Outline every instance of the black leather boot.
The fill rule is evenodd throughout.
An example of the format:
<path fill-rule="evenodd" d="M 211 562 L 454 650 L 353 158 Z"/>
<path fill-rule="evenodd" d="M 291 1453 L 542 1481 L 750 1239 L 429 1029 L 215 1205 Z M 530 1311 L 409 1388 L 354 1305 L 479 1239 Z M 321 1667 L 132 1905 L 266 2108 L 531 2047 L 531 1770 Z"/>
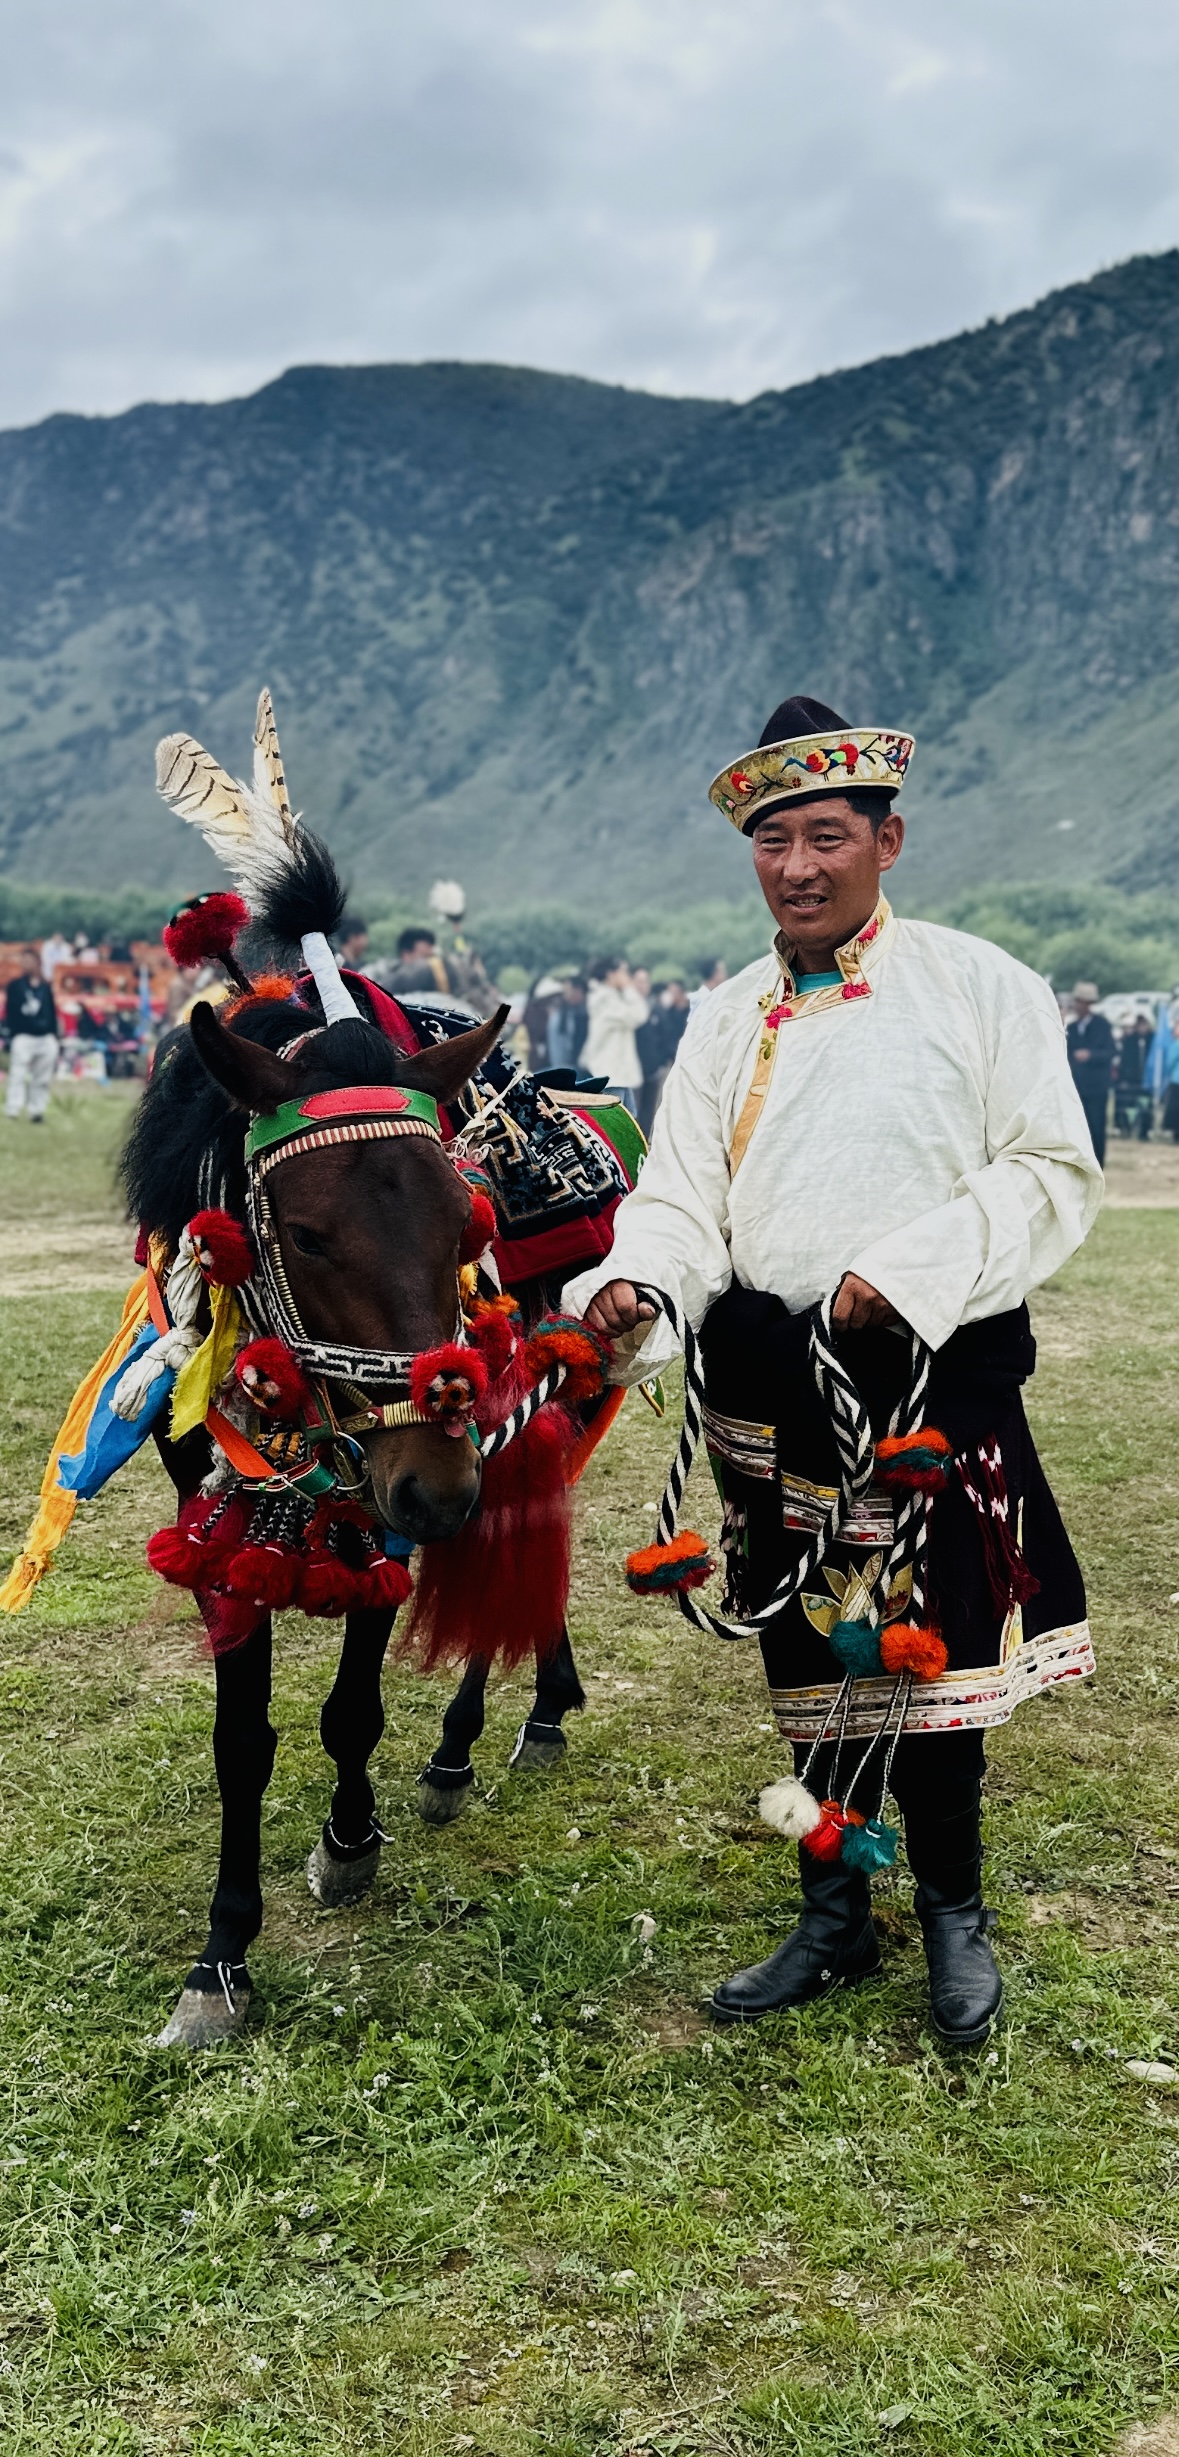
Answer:
<path fill-rule="evenodd" d="M 811 2002 L 837 1987 L 872 1977 L 881 1970 L 879 1948 L 870 1913 L 870 1883 L 863 1873 L 845 1868 L 842 1862 L 822 1863 L 800 1847 L 799 1862 L 805 1908 L 799 1925 L 765 1961 L 740 1971 L 718 1985 L 710 2004 L 715 2017 L 727 2021 L 750 2021 L 777 2010 Z"/>
<path fill-rule="evenodd" d="M 935 2030 L 948 2045 L 965 2048 L 981 2045 L 989 2034 L 1002 2002 L 1002 1981 L 987 1936 L 995 1917 L 984 1908 L 981 1889 L 982 1859 L 978 1794 L 969 1805 L 948 1816 L 935 1816 L 919 1805 L 905 1811 L 906 1843 L 911 1868 L 918 1881 L 914 1905 L 922 1928 L 929 1976 L 931 2014 Z"/>

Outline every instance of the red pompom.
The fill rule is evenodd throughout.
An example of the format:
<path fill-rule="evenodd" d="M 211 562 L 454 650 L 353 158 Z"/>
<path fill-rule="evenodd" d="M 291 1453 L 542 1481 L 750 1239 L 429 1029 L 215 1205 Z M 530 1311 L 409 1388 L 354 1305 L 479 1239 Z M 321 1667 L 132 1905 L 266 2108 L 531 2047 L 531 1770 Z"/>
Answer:
<path fill-rule="evenodd" d="M 471 1421 L 476 1406 L 487 1390 L 488 1368 L 481 1354 L 472 1347 L 451 1342 L 416 1355 L 411 1368 L 410 1395 L 414 1406 L 447 1428 L 460 1430 Z"/>
<path fill-rule="evenodd" d="M 264 1609 L 282 1609 L 294 1602 L 299 1586 L 301 1564 L 298 1557 L 277 1544 L 242 1546 L 227 1566 L 224 1583 L 232 1594 L 247 1598 Z"/>
<path fill-rule="evenodd" d="M 935 1492 L 944 1484 L 952 1461 L 952 1446 L 945 1434 L 934 1426 L 919 1427 L 904 1436 L 885 1436 L 876 1445 L 876 1472 L 878 1481 L 888 1487 Z"/>
<path fill-rule="evenodd" d="M 235 1289 L 250 1279 L 256 1265 L 251 1241 L 245 1228 L 226 1211 L 218 1208 L 198 1212 L 187 1224 L 198 1264 L 207 1282 Z"/>
<path fill-rule="evenodd" d="M 472 1192 L 470 1217 L 459 1244 L 459 1263 L 464 1264 L 479 1261 L 497 1234 L 498 1224 L 493 1203 L 485 1193 L 477 1190 Z"/>
<path fill-rule="evenodd" d="M 948 1663 L 948 1649 L 938 1630 L 932 1626 L 922 1626 L 902 1621 L 885 1626 L 880 1633 L 880 1653 L 884 1669 L 895 1676 L 909 1671 L 919 1680 L 932 1680 L 944 1673 Z"/>
<path fill-rule="evenodd" d="M 203 1542 L 198 1521 L 195 1525 L 165 1527 L 150 1538 L 146 1550 L 148 1565 L 170 1583 L 189 1588 L 212 1586 L 224 1570 L 233 1547 L 216 1535 Z M 211 1506 L 206 1505 L 205 1516 L 209 1515 Z"/>
<path fill-rule="evenodd" d="M 820 1861 L 833 1862 L 840 1857 L 843 1838 L 849 1819 L 838 1802 L 827 1800 L 822 1803 L 822 1814 L 819 1824 L 802 1838 L 802 1847 Z"/>
<path fill-rule="evenodd" d="M 293 1419 L 313 1405 L 313 1392 L 291 1350 L 279 1339 L 261 1338 L 252 1341 L 238 1353 L 234 1363 L 234 1373 L 247 1398 L 263 1412 Z"/>
<path fill-rule="evenodd" d="M 313 1555 L 303 1567 L 299 1581 L 298 1602 L 307 1615 L 335 1617 L 357 1603 L 358 1576 L 333 1553 L 324 1550 Z"/>
<path fill-rule="evenodd" d="M 591 1330 L 579 1317 L 554 1315 L 539 1322 L 527 1342 L 526 1355 L 528 1366 L 535 1380 L 540 1380 L 557 1363 L 567 1368 L 564 1390 L 574 1401 L 598 1396 L 604 1385 L 612 1354 L 610 1345 Z"/>
<path fill-rule="evenodd" d="M 379 1556 L 374 1562 L 365 1579 L 365 1604 L 370 1609 L 400 1609 L 412 1591 L 412 1579 L 404 1562 Z"/>
<path fill-rule="evenodd" d="M 177 965 L 187 969 L 205 962 L 220 960 L 231 953 L 236 936 L 250 922 L 248 908 L 240 896 L 230 891 L 215 891 L 190 900 L 175 913 L 165 928 L 163 938 L 166 950 Z"/>

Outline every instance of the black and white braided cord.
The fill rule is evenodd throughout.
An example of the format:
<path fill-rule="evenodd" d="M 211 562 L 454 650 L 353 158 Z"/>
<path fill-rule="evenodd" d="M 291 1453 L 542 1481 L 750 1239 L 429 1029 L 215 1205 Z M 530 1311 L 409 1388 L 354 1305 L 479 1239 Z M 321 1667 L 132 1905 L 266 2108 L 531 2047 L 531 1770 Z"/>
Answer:
<path fill-rule="evenodd" d="M 783 1576 L 767 1602 L 743 1620 L 711 1613 L 691 1590 L 675 1590 L 682 1613 L 698 1627 L 729 1641 L 756 1635 L 773 1623 L 820 1565 L 851 1509 L 868 1491 L 875 1463 L 875 1448 L 868 1411 L 837 1353 L 832 1318 L 835 1293 L 812 1310 L 808 1352 L 819 1392 L 828 1412 L 841 1464 L 840 1486 L 821 1526 L 796 1563 Z M 666 1292 L 647 1285 L 636 1287 L 637 1296 L 663 1314 L 685 1353 L 684 1423 L 658 1512 L 656 1542 L 665 1545 L 675 1537 L 682 1498 L 701 1436 L 704 1382 L 698 1341 L 690 1323 Z M 918 1580 L 923 1581 L 926 1495 L 907 1493 L 897 1512 L 894 1540 L 881 1592 L 888 1593 L 888 1576 L 911 1557 L 914 1564 L 914 1608 L 918 1603 Z M 929 1378 L 930 1352 L 915 1332 L 911 1334 L 912 1369 L 909 1386 L 894 1415 L 893 1431 L 908 1432 L 919 1421 Z"/>
<path fill-rule="evenodd" d="M 567 1377 L 568 1367 L 560 1361 L 548 1370 L 505 1420 L 482 1437 L 479 1446 L 482 1458 L 493 1457 L 506 1448 L 556 1394 Z"/>

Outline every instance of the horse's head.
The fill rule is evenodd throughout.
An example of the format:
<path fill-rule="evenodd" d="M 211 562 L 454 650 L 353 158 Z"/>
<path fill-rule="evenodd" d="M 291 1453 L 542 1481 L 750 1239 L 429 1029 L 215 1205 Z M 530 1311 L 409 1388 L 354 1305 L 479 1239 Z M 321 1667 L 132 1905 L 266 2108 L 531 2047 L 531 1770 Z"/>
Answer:
<path fill-rule="evenodd" d="M 429 1137 L 407 1134 L 378 1140 L 352 1140 L 277 1158 L 266 1174 L 266 1196 L 281 1265 L 298 1320 L 311 1340 L 371 1351 L 423 1351 L 453 1340 L 456 1325 L 459 1244 L 470 1214 L 470 1194 L 444 1150 Z M 494 1046 L 508 1009 L 470 1031 L 409 1058 L 398 1053 L 376 1028 L 360 1020 L 333 1023 L 287 1058 L 222 1024 L 211 1006 L 199 1003 L 192 1012 L 192 1038 L 204 1067 L 238 1107 L 266 1117 L 290 1101 L 345 1087 L 395 1084 L 443 1103 L 453 1100 Z M 417 1543 L 456 1534 L 476 1505 L 480 1484 L 480 1456 L 468 1438 L 453 1439 L 440 1425 L 411 1424 L 370 1430 L 363 1436 L 376 1511 L 389 1528 Z M 365 1391 L 374 1402 L 399 1396 L 392 1387 Z"/>

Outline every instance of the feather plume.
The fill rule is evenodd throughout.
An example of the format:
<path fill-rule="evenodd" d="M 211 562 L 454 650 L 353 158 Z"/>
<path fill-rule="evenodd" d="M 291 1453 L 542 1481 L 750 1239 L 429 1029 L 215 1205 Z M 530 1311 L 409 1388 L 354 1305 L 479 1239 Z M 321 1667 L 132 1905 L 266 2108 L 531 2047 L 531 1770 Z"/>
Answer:
<path fill-rule="evenodd" d="M 297 823 L 276 803 L 269 779 L 263 792 L 232 778 L 192 736 L 180 733 L 164 739 L 156 749 L 156 786 L 163 799 L 201 833 L 253 910 L 264 892 L 289 867 L 298 837 Z"/>
<path fill-rule="evenodd" d="M 270 692 L 265 686 L 259 695 L 254 736 L 254 792 L 259 799 L 270 798 L 276 808 L 288 846 L 294 847 L 298 822 L 292 812 L 285 777 Z"/>

